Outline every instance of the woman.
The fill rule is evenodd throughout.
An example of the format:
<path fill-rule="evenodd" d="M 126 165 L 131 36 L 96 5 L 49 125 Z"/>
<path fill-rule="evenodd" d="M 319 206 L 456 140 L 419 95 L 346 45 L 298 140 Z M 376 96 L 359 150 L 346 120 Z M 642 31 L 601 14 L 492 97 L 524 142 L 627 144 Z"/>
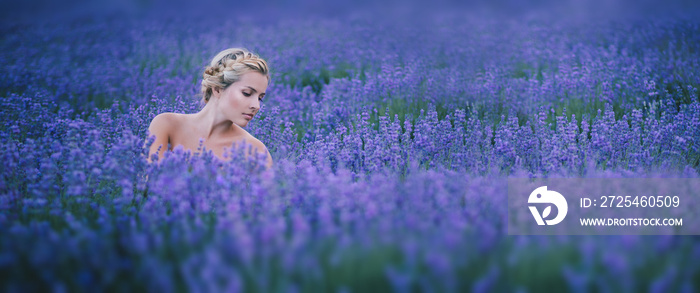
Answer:
<path fill-rule="evenodd" d="M 199 148 L 200 140 L 203 140 L 203 147 L 224 161 L 223 155 L 230 147 L 244 144 L 252 147 L 255 152 L 266 155 L 267 168 L 272 167 L 272 159 L 265 145 L 243 129 L 258 112 L 270 79 L 267 63 L 256 55 L 244 49 L 236 48 L 231 48 L 218 53 L 204 71 L 201 89 L 205 105 L 198 113 L 192 114 L 163 113 L 156 116 L 152 121 L 149 127 L 149 135 L 155 135 L 155 140 L 149 150 L 149 162 L 151 162 L 151 156 L 156 153 L 160 160 L 170 142 L 170 150 L 180 145 L 185 149 L 194 151 Z"/>

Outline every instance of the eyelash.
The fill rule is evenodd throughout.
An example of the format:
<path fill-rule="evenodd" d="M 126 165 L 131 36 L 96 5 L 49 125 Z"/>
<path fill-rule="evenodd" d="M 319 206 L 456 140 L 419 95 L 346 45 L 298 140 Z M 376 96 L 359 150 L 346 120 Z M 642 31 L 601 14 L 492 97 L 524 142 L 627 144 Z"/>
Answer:
<path fill-rule="evenodd" d="M 244 92 L 243 91 L 244 96 L 248 97 L 252 95 Z M 263 100 L 263 98 L 258 98 L 258 100 L 262 102 Z"/>

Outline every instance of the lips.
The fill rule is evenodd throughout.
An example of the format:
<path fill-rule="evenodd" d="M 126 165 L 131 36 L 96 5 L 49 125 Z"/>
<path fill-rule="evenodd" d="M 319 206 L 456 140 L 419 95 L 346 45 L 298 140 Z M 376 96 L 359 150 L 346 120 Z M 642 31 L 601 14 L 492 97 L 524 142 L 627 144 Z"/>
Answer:
<path fill-rule="evenodd" d="M 252 120 L 254 116 L 253 114 L 243 113 L 243 116 L 248 120 Z"/>

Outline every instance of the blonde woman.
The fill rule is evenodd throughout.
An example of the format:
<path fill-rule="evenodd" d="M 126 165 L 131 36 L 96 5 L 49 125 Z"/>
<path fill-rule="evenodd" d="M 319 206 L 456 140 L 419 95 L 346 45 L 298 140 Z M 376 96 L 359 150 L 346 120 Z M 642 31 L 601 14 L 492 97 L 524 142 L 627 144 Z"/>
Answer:
<path fill-rule="evenodd" d="M 161 113 L 154 118 L 149 127 L 149 135 L 155 135 L 155 140 L 149 150 L 149 163 L 153 154 L 157 154 L 159 159 L 163 158 L 163 153 L 181 145 L 186 150 L 196 151 L 202 138 L 203 147 L 212 151 L 214 155 L 223 160 L 223 154 L 230 148 L 244 143 L 252 148 L 257 154 L 265 154 L 268 168 L 272 166 L 272 159 L 265 145 L 246 131 L 244 127 L 253 119 L 259 110 L 270 81 L 269 71 L 266 61 L 254 54 L 244 49 L 238 48 L 231 48 L 218 53 L 211 61 L 204 71 L 201 89 L 204 107 L 196 114 Z M 168 144 L 172 145 L 169 150 Z"/>

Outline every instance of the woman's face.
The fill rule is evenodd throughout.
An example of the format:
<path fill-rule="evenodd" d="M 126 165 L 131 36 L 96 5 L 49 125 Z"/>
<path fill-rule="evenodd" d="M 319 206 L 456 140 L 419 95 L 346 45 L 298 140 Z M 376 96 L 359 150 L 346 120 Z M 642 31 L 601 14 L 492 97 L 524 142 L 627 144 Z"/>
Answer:
<path fill-rule="evenodd" d="M 241 75 L 239 81 L 235 82 L 225 89 L 220 95 L 219 106 L 226 117 L 236 124 L 242 127 L 246 127 L 248 123 L 256 115 L 260 108 L 263 97 L 267 88 L 267 77 L 261 73 L 255 71 L 251 71 Z"/>

